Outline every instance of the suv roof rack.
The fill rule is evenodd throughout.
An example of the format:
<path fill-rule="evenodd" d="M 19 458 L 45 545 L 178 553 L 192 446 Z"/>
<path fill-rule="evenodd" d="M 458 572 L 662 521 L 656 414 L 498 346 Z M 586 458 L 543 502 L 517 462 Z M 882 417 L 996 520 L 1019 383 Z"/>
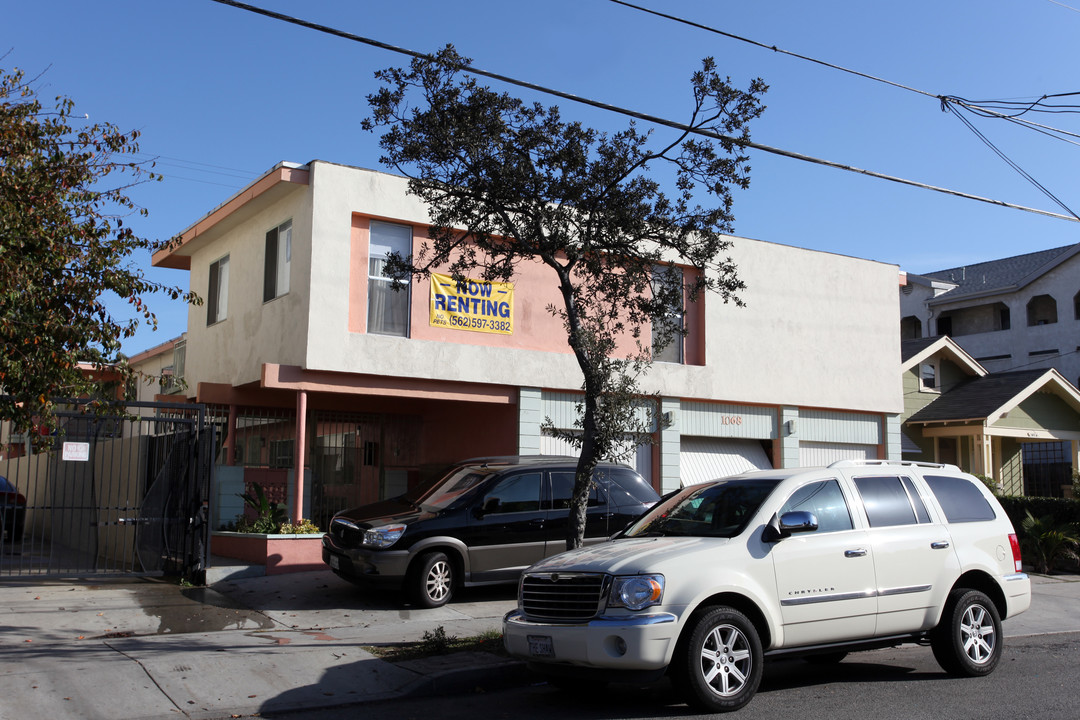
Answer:
<path fill-rule="evenodd" d="M 944 469 L 954 469 L 959 471 L 958 467 L 949 464 L 918 461 L 902 460 L 866 459 L 862 460 L 848 459 L 832 462 L 828 467 L 832 468 L 843 467 L 870 466 L 911 466 Z"/>

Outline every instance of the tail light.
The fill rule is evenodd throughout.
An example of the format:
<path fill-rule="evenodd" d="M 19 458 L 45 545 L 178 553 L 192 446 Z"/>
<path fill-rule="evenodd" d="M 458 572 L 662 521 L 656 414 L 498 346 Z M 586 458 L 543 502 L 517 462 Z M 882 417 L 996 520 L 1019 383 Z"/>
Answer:
<path fill-rule="evenodd" d="M 1014 533 L 1009 535 L 1009 539 L 1011 547 L 1016 572 L 1022 572 L 1022 567 L 1021 552 L 1020 545 L 1017 534 Z"/>

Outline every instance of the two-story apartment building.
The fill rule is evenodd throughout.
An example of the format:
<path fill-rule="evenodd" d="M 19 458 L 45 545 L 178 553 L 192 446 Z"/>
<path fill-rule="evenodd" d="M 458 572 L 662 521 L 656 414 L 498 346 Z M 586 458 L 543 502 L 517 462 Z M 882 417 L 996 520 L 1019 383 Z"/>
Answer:
<path fill-rule="evenodd" d="M 565 453 L 567 448 L 540 431 L 546 417 L 562 428 L 572 428 L 582 380 L 561 325 L 545 308 L 557 300 L 557 282 L 541 264 L 522 266 L 510 285 L 418 283 L 396 292 L 381 271 L 388 252 L 415 252 L 427 238 L 429 214 L 399 176 L 315 160 L 305 165 L 281 163 L 181 234 L 178 244 L 154 254 L 154 265 L 189 270 L 191 287 L 206 303 L 190 309 L 186 339 L 187 397 L 210 405 L 226 432 L 217 475 L 223 489 L 260 482 L 286 493 L 295 512 L 323 522 L 337 509 L 398 493 L 448 463 L 470 457 L 508 454 Z M 661 491 L 743 469 L 820 464 L 843 458 L 900 456 L 900 381 L 896 266 L 736 237 L 731 254 L 746 285 L 743 308 L 707 296 L 684 308 L 689 335 L 650 368 L 644 390 L 660 394 L 663 422 L 636 452 L 636 468 Z"/>
<path fill-rule="evenodd" d="M 1078 244 L 918 275 L 908 273 L 900 294 L 901 334 L 903 339 L 949 336 L 989 372 L 1028 368 L 1055 368 L 1073 384 L 1080 381 L 1080 245 Z"/>
<path fill-rule="evenodd" d="M 948 336 L 988 373 L 1047 371 L 1054 368 L 1068 384 L 1080 384 L 1080 244 L 1077 244 L 917 275 L 908 273 L 900 289 L 901 335 L 904 340 Z M 1068 442 L 1043 441 L 1022 443 L 1023 466 L 1029 477 L 1052 474 L 1056 479 L 1047 484 L 1055 488 L 1069 481 L 1069 470 L 1076 465 L 1076 449 Z"/>

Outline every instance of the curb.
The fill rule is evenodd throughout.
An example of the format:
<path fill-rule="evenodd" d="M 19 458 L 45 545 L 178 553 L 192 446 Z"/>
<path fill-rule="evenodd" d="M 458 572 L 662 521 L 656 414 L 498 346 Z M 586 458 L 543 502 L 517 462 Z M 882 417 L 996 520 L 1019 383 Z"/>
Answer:
<path fill-rule="evenodd" d="M 507 659 L 491 664 L 477 665 L 423 675 L 400 691 L 399 697 L 419 698 L 440 695 L 455 695 L 486 692 L 490 690 L 499 690 L 526 684 L 534 679 L 525 662 Z"/>

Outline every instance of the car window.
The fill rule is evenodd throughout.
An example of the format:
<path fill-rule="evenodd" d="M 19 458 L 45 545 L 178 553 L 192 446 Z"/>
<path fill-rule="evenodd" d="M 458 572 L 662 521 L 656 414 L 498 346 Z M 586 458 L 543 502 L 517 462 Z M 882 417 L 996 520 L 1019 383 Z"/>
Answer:
<path fill-rule="evenodd" d="M 605 486 L 608 491 L 610 501 L 618 507 L 641 505 L 650 505 L 659 499 L 658 493 L 638 474 L 629 470 L 616 469 L 609 472 L 610 483 Z"/>
<path fill-rule="evenodd" d="M 486 513 L 505 513 L 539 511 L 540 507 L 541 473 L 520 473 L 501 478 L 484 496 L 482 507 Z"/>
<path fill-rule="evenodd" d="M 426 508 L 435 510 L 446 508 L 470 494 L 477 487 L 491 476 L 490 472 L 467 468 L 461 468 L 454 471 L 437 481 L 406 495 L 407 499 Z"/>
<path fill-rule="evenodd" d="M 924 478 L 944 512 L 948 521 L 954 523 L 987 521 L 996 519 L 996 513 L 979 488 L 966 478 L 945 476 L 924 475 Z"/>
<path fill-rule="evenodd" d="M 795 511 L 807 511 L 814 514 L 818 522 L 818 532 L 833 532 L 853 529 L 853 525 L 848 507 L 837 479 L 811 483 L 796 490 L 782 507 L 779 514 Z"/>
<path fill-rule="evenodd" d="M 549 473 L 551 488 L 551 501 L 550 508 L 555 509 L 565 509 L 569 508 L 575 480 L 576 473 L 571 471 Z M 603 495 L 595 479 L 590 486 L 587 507 L 596 507 L 606 504 Z"/>
<path fill-rule="evenodd" d="M 902 483 L 916 512 L 917 520 L 920 523 L 929 523 L 930 519 L 924 503 L 920 494 L 909 477 L 901 477 Z"/>
<path fill-rule="evenodd" d="M 917 519 L 911 498 L 899 476 L 869 476 L 855 478 L 854 482 L 862 498 L 870 526 L 879 527 L 916 524 Z"/>
<path fill-rule="evenodd" d="M 733 479 L 690 486 L 663 499 L 625 531 L 624 536 L 634 537 L 657 536 L 671 536 L 734 537 L 741 533 L 754 516 L 761 504 L 780 481 L 773 479 Z"/>

